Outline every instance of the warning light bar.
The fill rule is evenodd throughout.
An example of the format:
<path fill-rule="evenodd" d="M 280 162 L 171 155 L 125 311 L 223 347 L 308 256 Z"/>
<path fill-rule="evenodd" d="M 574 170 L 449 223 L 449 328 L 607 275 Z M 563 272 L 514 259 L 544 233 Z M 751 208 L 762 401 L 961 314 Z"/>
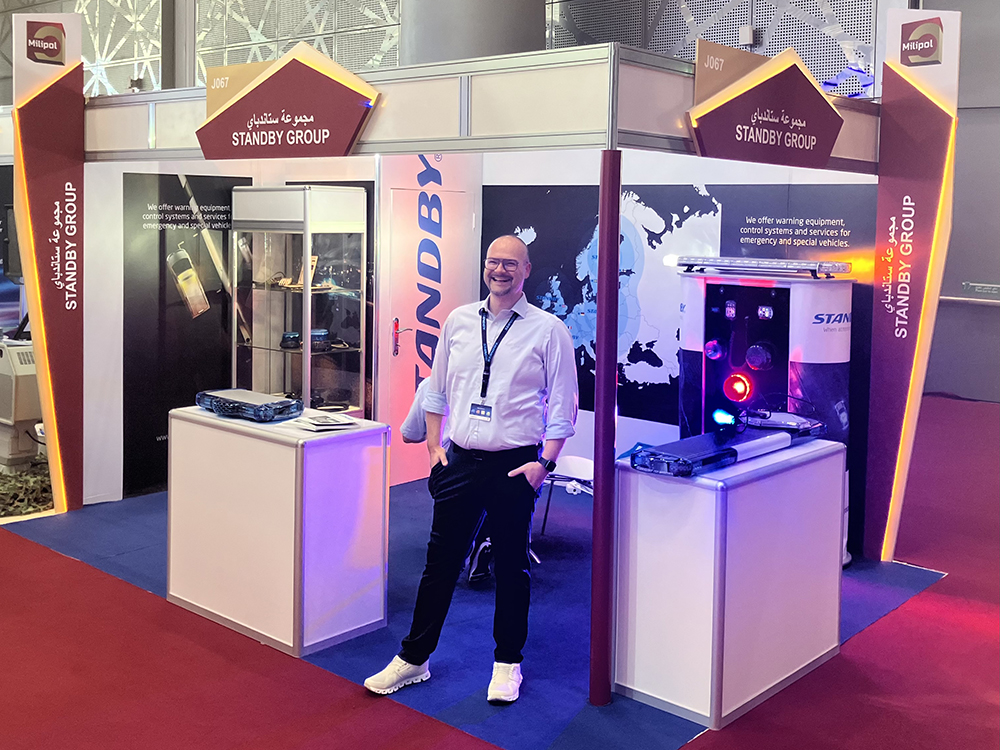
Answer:
<path fill-rule="evenodd" d="M 846 274 L 851 272 L 852 267 L 851 263 L 835 261 L 817 261 L 757 258 L 732 258 L 681 256 L 676 259 L 676 266 L 683 267 L 685 272 L 689 273 L 697 271 L 703 272 L 707 269 L 730 272 L 808 273 L 818 279 L 822 273 L 827 278 L 833 278 L 833 274 Z"/>

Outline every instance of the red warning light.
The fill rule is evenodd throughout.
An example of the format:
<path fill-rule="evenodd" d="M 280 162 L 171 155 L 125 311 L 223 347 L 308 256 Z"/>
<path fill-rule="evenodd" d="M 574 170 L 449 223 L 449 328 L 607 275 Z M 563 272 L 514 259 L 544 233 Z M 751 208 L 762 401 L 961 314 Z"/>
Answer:
<path fill-rule="evenodd" d="M 741 373 L 734 373 L 727 377 L 723 384 L 723 392 L 728 399 L 735 402 L 743 402 L 749 398 L 753 390 L 752 383 L 748 377 Z"/>

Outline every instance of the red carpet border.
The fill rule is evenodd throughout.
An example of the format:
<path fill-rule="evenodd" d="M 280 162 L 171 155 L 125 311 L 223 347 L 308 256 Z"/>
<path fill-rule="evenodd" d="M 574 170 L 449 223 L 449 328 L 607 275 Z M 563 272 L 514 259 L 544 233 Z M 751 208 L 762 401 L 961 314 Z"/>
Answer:
<path fill-rule="evenodd" d="M 924 399 L 903 513 L 896 559 L 947 572 L 948 576 L 848 641 L 835 658 L 723 730 L 703 734 L 686 746 L 692 750 L 995 750 L 1000 744 L 1000 599 L 1000 405 L 934 397 Z"/>
<path fill-rule="evenodd" d="M 59 750 L 286 748 L 369 750 L 478 749 L 494 746 L 392 701 L 370 696 L 359 686 L 223 628 L 79 562 L 0 529 L 0 750 L 52 748 Z M 975 750 L 1000 747 L 1000 474 L 1000 406 L 927 397 L 922 410 L 897 553 L 899 560 L 948 572 L 948 576 L 848 641 L 838 656 L 720 732 L 705 732 L 686 746 L 692 750 Z"/>
<path fill-rule="evenodd" d="M 491 745 L 397 703 L 369 695 L 364 688 L 228 630 L 92 568 L 0 530 L 0 747 L 4 750 L 52 748 L 74 750 L 237 748 L 275 750 L 279 748 L 420 749 L 483 750 Z"/>

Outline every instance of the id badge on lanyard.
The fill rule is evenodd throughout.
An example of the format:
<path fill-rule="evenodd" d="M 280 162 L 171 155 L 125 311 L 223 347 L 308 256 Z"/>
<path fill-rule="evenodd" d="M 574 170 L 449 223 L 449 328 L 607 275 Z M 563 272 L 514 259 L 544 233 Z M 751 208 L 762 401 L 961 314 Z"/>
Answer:
<path fill-rule="evenodd" d="M 481 421 L 490 422 L 492 418 L 492 407 L 484 404 L 473 403 L 470 408 L 470 418 Z"/>
<path fill-rule="evenodd" d="M 484 366 L 479 404 L 473 403 L 470 408 L 470 419 L 487 422 L 492 422 L 492 406 L 486 403 L 492 363 L 499 345 L 510 329 L 518 315 L 517 313 L 512 311 L 510 318 L 494 342 L 492 349 L 488 348 L 487 337 L 487 313 L 484 307 L 480 310 L 481 318 L 481 326 Z"/>

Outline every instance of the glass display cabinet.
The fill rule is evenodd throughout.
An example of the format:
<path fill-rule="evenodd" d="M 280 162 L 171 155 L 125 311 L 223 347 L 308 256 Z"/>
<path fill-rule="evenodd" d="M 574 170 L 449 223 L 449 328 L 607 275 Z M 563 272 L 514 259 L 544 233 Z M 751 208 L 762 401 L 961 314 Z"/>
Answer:
<path fill-rule="evenodd" d="M 233 190 L 231 261 L 235 289 L 233 312 L 233 387 L 303 399 L 306 407 L 364 416 L 365 393 L 366 217 L 366 194 L 364 188 L 300 186 L 268 188 L 238 187 Z"/>

